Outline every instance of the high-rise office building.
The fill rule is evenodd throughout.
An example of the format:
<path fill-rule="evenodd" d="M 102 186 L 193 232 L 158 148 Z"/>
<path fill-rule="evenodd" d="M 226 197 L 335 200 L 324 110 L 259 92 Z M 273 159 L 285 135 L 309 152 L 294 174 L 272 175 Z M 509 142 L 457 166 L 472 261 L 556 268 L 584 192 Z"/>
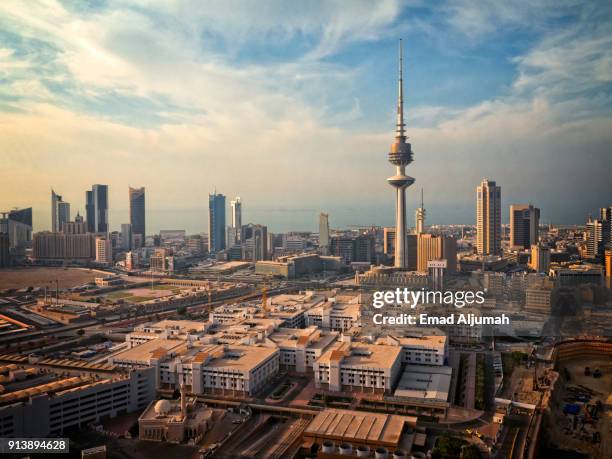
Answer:
<path fill-rule="evenodd" d="M 105 237 L 99 237 L 95 239 L 96 255 L 96 262 L 104 264 L 112 264 L 113 260 L 111 240 Z"/>
<path fill-rule="evenodd" d="M 122 244 L 121 245 L 124 250 L 131 250 L 133 243 L 133 226 L 130 224 L 121 224 L 121 240 Z"/>
<path fill-rule="evenodd" d="M 231 218 L 230 226 L 227 229 L 227 246 L 228 248 L 232 247 L 237 244 L 241 241 L 242 215 L 242 205 L 240 196 L 236 198 L 230 202 L 231 214 L 230 218 Z"/>
<path fill-rule="evenodd" d="M 226 247 L 225 235 L 226 231 L 225 212 L 225 203 L 226 199 L 224 195 L 216 193 L 209 195 L 209 223 L 208 227 L 209 247 L 209 253 L 214 254 L 225 249 Z"/>
<path fill-rule="evenodd" d="M 63 223 L 70 221 L 70 204 L 63 201 L 62 196 L 56 194 L 52 188 L 51 193 L 51 204 L 52 226 L 52 232 L 60 232 Z"/>
<path fill-rule="evenodd" d="M 146 235 L 145 204 L 145 187 L 135 188 L 129 187 L 129 211 L 131 230 L 132 235 L 140 234 L 141 236 L 140 241 L 145 241 Z M 133 237 L 130 237 L 130 247 L 133 242 Z"/>
<path fill-rule="evenodd" d="M 344 263 L 362 262 L 367 263 L 371 263 L 375 258 L 375 242 L 373 236 L 368 234 L 364 234 L 355 237 L 351 236 L 339 236 L 331 237 L 330 242 L 330 251 L 333 256 L 340 257 Z"/>
<path fill-rule="evenodd" d="M 603 253 L 603 232 L 604 226 L 602 221 L 595 219 L 589 218 L 586 225 L 586 253 L 588 258 L 595 258 Z"/>
<path fill-rule="evenodd" d="M 501 253 L 501 187 L 496 185 L 495 181 L 484 179 L 480 185 L 476 188 L 477 196 L 477 250 L 480 255 L 497 255 Z"/>
<path fill-rule="evenodd" d="M 326 213 L 320 213 L 319 220 L 319 246 L 321 254 L 325 255 L 329 255 L 329 240 L 330 236 L 329 223 L 329 215 Z"/>
<path fill-rule="evenodd" d="M 231 201 L 230 206 L 231 204 L 231 226 L 234 228 L 241 229 L 242 225 L 242 205 L 240 196 L 235 198 L 235 199 Z"/>
<path fill-rule="evenodd" d="M 243 225 L 241 229 L 241 241 L 243 252 L 243 259 L 256 262 L 268 259 L 268 240 L 267 227 L 262 225 L 254 224 Z"/>
<path fill-rule="evenodd" d="M 608 207 L 602 208 L 600 210 L 600 220 L 602 224 L 602 250 L 608 247 L 612 247 L 612 206 Z"/>
<path fill-rule="evenodd" d="M 18 209 L 14 209 L 8 212 L 8 218 L 13 221 L 21 223 L 32 228 L 33 224 L 32 213 L 32 208 L 30 207 L 28 208 Z"/>
<path fill-rule="evenodd" d="M 33 235 L 33 259 L 89 261 L 95 258 L 96 254 L 96 247 L 94 235 L 92 233 L 78 234 L 71 234 L 48 232 L 40 232 Z"/>
<path fill-rule="evenodd" d="M 88 231 L 94 233 L 108 233 L 109 229 L 108 220 L 108 186 L 106 185 L 96 184 L 92 186 L 92 190 L 86 191 L 86 215 Z"/>
<path fill-rule="evenodd" d="M 425 220 L 426 212 L 424 206 L 423 193 L 423 189 L 421 189 L 421 206 L 415 210 L 415 234 L 419 235 L 420 234 L 424 233 L 425 229 Z"/>
<path fill-rule="evenodd" d="M 540 210 L 531 204 L 514 204 L 510 206 L 510 247 L 520 247 L 528 250 L 532 245 L 537 245 L 539 238 L 539 226 Z"/>
<path fill-rule="evenodd" d="M 8 234 L 9 240 L 9 247 L 13 254 L 17 256 L 25 256 L 25 249 L 29 244 L 32 239 L 32 208 L 25 208 L 23 209 L 15 209 L 2 214 L 0 218 L 0 232 Z"/>
<path fill-rule="evenodd" d="M 383 253 L 388 256 L 394 256 L 395 250 L 396 227 L 385 227 L 383 230 Z"/>
<path fill-rule="evenodd" d="M 539 244 L 534 244 L 531 248 L 531 256 L 530 267 L 534 270 L 539 273 L 547 273 L 549 269 L 551 256 L 549 247 Z"/>
<path fill-rule="evenodd" d="M 411 144 L 406 141 L 403 107 L 403 78 L 402 74 L 403 70 L 402 42 L 400 39 L 399 50 L 399 67 L 398 90 L 397 116 L 395 141 L 392 145 L 388 157 L 389 162 L 396 167 L 396 171 L 395 175 L 387 179 L 388 183 L 396 189 L 396 226 L 395 263 L 395 268 L 407 269 L 406 232 L 406 211 L 405 192 L 406 188 L 414 183 L 414 179 L 405 174 L 405 167 L 413 161 L 413 153 L 411 149 Z"/>
<path fill-rule="evenodd" d="M 448 272 L 456 272 L 457 262 L 457 246 L 454 238 L 442 235 L 435 235 L 424 233 L 417 236 L 417 271 L 428 273 L 428 262 L 430 261 L 443 259 L 447 260 L 446 268 Z"/>

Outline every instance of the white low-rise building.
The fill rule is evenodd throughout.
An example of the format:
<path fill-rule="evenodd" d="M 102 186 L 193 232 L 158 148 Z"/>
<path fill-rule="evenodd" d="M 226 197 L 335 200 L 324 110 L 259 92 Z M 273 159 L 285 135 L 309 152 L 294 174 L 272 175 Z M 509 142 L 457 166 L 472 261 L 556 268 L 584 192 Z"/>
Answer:
<path fill-rule="evenodd" d="M 352 302 L 337 302 L 333 298 L 307 311 L 306 312 L 306 325 L 311 326 L 313 325 L 325 330 L 345 331 L 357 326 L 360 324 L 361 310 L 361 306 L 356 299 Z"/>
<path fill-rule="evenodd" d="M 448 351 L 447 337 L 444 335 L 435 335 L 415 337 L 403 337 L 390 335 L 386 337 L 387 344 L 396 345 L 402 347 L 402 362 L 406 364 L 425 365 L 444 365 Z"/>
<path fill-rule="evenodd" d="M 335 343 L 340 333 L 333 331 L 322 331 L 315 326 L 311 326 L 304 329 L 288 328 L 280 328 L 268 338 L 280 349 L 280 363 L 281 369 L 303 373 L 313 370 L 314 362 L 331 346 Z"/>
<path fill-rule="evenodd" d="M 160 339 L 170 339 L 174 338 L 186 340 L 196 340 L 205 334 L 210 325 L 209 323 L 203 322 L 184 320 L 164 320 L 154 323 L 149 323 L 141 325 L 135 327 L 133 332 L 126 335 L 126 341 L 130 348 L 144 343 L 150 341 Z"/>
<path fill-rule="evenodd" d="M 402 350 L 400 346 L 356 343 L 346 341 L 337 346 L 329 349 L 314 363 L 315 381 L 315 386 L 333 391 L 353 391 L 358 390 L 378 392 L 390 392 L 401 370 L 401 358 Z"/>

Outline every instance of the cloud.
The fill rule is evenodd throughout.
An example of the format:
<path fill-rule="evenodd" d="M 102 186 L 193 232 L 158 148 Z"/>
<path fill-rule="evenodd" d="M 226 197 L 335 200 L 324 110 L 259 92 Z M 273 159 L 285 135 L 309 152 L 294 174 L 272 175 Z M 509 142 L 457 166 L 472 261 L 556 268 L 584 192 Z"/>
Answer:
<path fill-rule="evenodd" d="M 426 6 L 393 2 L 333 2 L 289 4 L 275 1 L 257 3 L 162 1 L 110 1 L 97 8 L 83 8 L 80 3 L 64 4 L 50 0 L 43 2 L 0 1 L 0 74 L 4 83 L 0 90 L 0 146 L 9 175 L 1 186 L 1 207 L 34 204 L 37 228 L 47 228 L 48 189 L 53 184 L 77 208 L 83 208 L 84 190 L 94 182 L 111 184 L 111 205 L 118 210 L 127 207 L 127 184 L 147 186 L 148 201 L 158 208 L 206 208 L 206 193 L 216 188 L 228 194 L 239 193 L 253 206 L 310 208 L 335 206 L 370 206 L 381 222 L 393 213 L 381 210 L 381 202 L 391 207 L 386 152 L 392 136 L 393 99 L 375 102 L 389 107 L 387 122 L 373 119 L 357 90 L 373 68 L 351 53 L 357 46 L 376 54 L 398 30 L 454 37 L 444 45 L 461 47 L 466 39 L 472 48 L 507 29 L 526 29 L 533 35 L 529 49 L 511 60 L 517 75 L 503 92 L 466 108 L 438 103 L 411 108 L 409 131 L 417 156 L 410 168 L 419 185 L 436 190 L 427 194 L 435 205 L 464 202 L 471 220 L 472 189 L 485 174 L 497 178 L 504 188 L 504 196 L 527 200 L 550 193 L 551 185 L 571 202 L 575 189 L 558 185 L 556 181 L 581 165 L 578 150 L 601 167 L 577 170 L 584 195 L 576 205 L 592 206 L 607 183 L 603 173 L 610 164 L 606 148 L 610 141 L 610 20 L 605 14 L 594 20 L 594 8 L 570 2 L 510 4 L 450 1 L 441 10 L 432 8 L 437 20 L 417 16 Z M 568 217 L 554 199 L 543 198 L 550 214 L 575 219 L 583 212 L 579 207 Z M 373 79 L 366 91 L 373 91 L 381 79 Z M 111 215 L 113 228 L 122 223 Z M 360 131 L 349 124 L 360 121 Z M 461 89 L 450 74 L 448 81 Z"/>
<path fill-rule="evenodd" d="M 471 39 L 479 39 L 491 33 L 498 32 L 500 28 L 513 28 L 527 31 L 540 30 L 546 30 L 552 23 L 563 19 L 569 15 L 579 13 L 579 8 L 584 6 L 584 2 L 577 0 L 517 0 L 509 2 L 502 2 L 495 0 L 483 0 L 476 2 L 468 0 L 450 0 L 443 8 L 448 17 L 448 23 L 455 29 Z"/>

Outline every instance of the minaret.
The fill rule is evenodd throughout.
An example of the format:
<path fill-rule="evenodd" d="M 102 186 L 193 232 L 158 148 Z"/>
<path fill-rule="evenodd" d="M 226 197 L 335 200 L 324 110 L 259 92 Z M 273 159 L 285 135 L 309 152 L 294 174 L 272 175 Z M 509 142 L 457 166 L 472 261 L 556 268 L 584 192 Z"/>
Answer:
<path fill-rule="evenodd" d="M 423 187 L 421 190 L 421 206 L 416 210 L 415 215 L 415 233 L 418 235 L 424 233 L 425 229 L 425 220 L 426 212 L 424 207 L 423 196 Z"/>
<path fill-rule="evenodd" d="M 185 384 L 181 382 L 180 387 L 180 403 L 181 415 L 183 419 L 185 419 L 187 414 L 186 403 L 187 403 L 186 396 L 186 391 Z"/>
<path fill-rule="evenodd" d="M 396 174 L 386 180 L 396 189 L 396 233 L 395 256 L 395 268 L 407 269 L 407 261 L 406 244 L 407 240 L 406 225 L 406 212 L 405 189 L 414 183 L 414 179 L 405 175 L 405 167 L 412 162 L 413 155 L 410 143 L 406 142 L 405 127 L 403 115 L 403 79 L 402 70 L 403 64 L 402 41 L 400 38 L 399 47 L 399 69 L 397 114 L 396 132 L 395 141 L 392 145 L 388 157 L 389 162 L 396 167 Z"/>

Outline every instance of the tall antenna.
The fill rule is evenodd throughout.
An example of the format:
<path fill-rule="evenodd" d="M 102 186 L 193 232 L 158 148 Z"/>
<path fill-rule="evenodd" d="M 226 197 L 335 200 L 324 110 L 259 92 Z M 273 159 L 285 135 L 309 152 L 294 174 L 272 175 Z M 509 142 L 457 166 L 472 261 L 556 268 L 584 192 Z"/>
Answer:
<path fill-rule="evenodd" d="M 399 67 L 398 90 L 397 115 L 397 124 L 396 128 L 397 136 L 402 138 L 405 137 L 405 129 L 403 107 L 403 49 L 402 38 L 399 41 Z"/>

